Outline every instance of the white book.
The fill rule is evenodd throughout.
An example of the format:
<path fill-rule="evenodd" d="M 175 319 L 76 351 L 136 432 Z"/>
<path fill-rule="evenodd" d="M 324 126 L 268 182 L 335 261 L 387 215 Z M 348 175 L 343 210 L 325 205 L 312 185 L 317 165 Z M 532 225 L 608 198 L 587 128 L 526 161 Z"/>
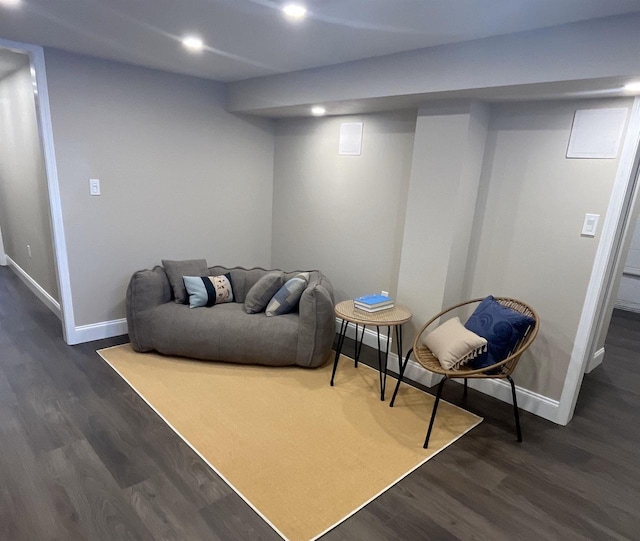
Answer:
<path fill-rule="evenodd" d="M 357 304 L 359 303 L 354 303 L 355 308 L 362 311 L 370 313 L 391 309 L 394 307 L 394 304 L 392 303 L 382 306 L 374 307 L 370 307 Z"/>

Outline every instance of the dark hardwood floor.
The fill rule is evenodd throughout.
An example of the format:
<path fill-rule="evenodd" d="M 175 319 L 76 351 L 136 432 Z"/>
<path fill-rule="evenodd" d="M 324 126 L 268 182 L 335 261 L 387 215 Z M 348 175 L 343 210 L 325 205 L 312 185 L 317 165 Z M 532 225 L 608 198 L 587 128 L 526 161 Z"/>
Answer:
<path fill-rule="evenodd" d="M 124 337 L 70 347 L 63 343 L 60 323 L 31 293 L 9 269 L 0 266 L 0 538 L 4 540 L 130 540 L 141 539 L 210 540 L 281 539 L 259 516 L 195 455 L 97 355 L 95 349 L 127 341 Z M 445 386 L 445 398 L 483 416 L 486 421 L 325 536 L 323 540 L 409 540 L 640 539 L 640 422 L 640 319 L 616 312 L 607 342 L 605 363 L 586 377 L 573 421 L 563 428 L 522 411 L 523 444 L 514 441 L 512 407 L 471 390 L 463 403 L 461 386 Z M 416 446 L 421 444 L 423 433 L 416 435 Z"/>

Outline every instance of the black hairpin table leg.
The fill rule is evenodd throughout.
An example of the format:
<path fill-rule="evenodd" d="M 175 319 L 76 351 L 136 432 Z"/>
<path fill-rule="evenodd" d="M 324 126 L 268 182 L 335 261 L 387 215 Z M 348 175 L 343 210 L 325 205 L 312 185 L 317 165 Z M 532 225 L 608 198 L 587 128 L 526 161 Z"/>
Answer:
<path fill-rule="evenodd" d="M 362 329 L 359 339 L 358 336 L 359 325 L 356 324 L 355 333 L 355 348 L 354 367 L 358 367 L 359 358 L 362 348 L 366 325 L 362 325 Z"/>
<path fill-rule="evenodd" d="M 336 348 L 336 353 L 332 373 L 330 384 L 332 387 L 334 384 L 334 379 L 336 372 L 344 341 L 348 324 L 347 320 L 342 320 L 340 331 L 338 338 L 338 342 Z"/>

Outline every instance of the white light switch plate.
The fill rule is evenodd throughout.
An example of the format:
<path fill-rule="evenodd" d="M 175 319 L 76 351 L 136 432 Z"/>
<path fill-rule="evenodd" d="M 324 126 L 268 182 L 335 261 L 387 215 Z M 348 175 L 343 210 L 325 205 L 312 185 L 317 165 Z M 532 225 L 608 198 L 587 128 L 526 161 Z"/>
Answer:
<path fill-rule="evenodd" d="M 101 195 L 100 186 L 100 180 L 98 179 L 89 179 L 90 191 L 90 195 L 95 196 L 99 196 Z"/>
<path fill-rule="evenodd" d="M 581 234 L 583 236 L 595 237 L 598 222 L 600 215 L 596 214 L 586 214 L 585 217 Z"/>

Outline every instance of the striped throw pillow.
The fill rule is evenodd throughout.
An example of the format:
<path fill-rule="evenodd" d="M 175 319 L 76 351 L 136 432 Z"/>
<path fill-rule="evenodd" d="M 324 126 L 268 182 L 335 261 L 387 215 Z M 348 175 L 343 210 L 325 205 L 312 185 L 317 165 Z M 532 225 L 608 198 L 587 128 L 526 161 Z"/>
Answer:
<path fill-rule="evenodd" d="M 232 287 L 229 273 L 219 276 L 183 276 L 184 284 L 189 296 L 189 302 L 190 308 L 203 307 L 210 307 L 217 304 L 232 302 L 234 300 Z"/>

